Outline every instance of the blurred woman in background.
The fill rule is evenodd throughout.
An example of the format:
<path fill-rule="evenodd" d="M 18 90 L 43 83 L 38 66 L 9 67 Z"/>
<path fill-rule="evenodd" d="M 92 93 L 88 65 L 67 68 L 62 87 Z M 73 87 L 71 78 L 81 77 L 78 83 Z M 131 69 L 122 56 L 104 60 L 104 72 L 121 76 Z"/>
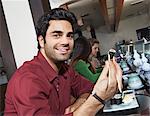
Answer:
<path fill-rule="evenodd" d="M 91 63 L 90 64 L 89 57 L 92 51 L 92 47 L 90 43 L 84 36 L 81 36 L 79 37 L 75 40 L 75 43 L 73 52 L 70 65 L 72 65 L 75 70 L 80 74 L 89 80 L 94 83 L 96 82 L 100 75 L 100 72 L 97 73 L 95 69 Z"/>
<path fill-rule="evenodd" d="M 89 60 L 93 67 L 96 72 L 99 71 L 97 72 L 101 71 L 100 64 L 100 62 L 97 57 L 98 57 L 99 54 L 100 56 L 99 42 L 97 39 L 91 38 L 87 40 L 89 41 L 91 46 L 92 46 L 92 50 L 89 56 Z"/>

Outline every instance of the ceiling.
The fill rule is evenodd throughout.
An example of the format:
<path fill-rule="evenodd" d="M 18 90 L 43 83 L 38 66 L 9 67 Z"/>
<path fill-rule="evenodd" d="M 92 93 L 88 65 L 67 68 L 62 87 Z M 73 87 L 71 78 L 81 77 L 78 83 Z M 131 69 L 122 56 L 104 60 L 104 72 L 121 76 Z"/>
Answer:
<path fill-rule="evenodd" d="M 122 17 L 120 18 L 125 19 L 126 19 L 126 18 L 134 16 L 139 15 L 146 13 L 148 14 L 150 9 L 150 0 L 125 0 L 123 8 Z"/>
<path fill-rule="evenodd" d="M 83 27 L 89 26 L 89 25 L 95 28 L 99 28 L 101 26 L 106 26 L 109 30 L 113 31 L 117 31 L 119 24 L 120 20 L 122 20 L 139 15 L 146 13 L 150 16 L 150 0 L 60 0 L 58 1 L 63 1 L 61 5 L 62 6 L 67 6 L 67 7 L 70 11 L 74 12 L 78 19 L 80 19 L 82 18 L 84 24 Z M 56 0 L 55 1 L 56 3 Z"/>
<path fill-rule="evenodd" d="M 80 19 L 80 17 L 82 17 L 84 25 L 85 26 L 90 25 L 96 28 L 105 24 L 105 23 L 104 19 L 100 10 L 100 5 L 98 0 L 83 0 L 79 1 L 75 3 L 68 5 L 70 11 L 74 12 L 77 18 Z"/>

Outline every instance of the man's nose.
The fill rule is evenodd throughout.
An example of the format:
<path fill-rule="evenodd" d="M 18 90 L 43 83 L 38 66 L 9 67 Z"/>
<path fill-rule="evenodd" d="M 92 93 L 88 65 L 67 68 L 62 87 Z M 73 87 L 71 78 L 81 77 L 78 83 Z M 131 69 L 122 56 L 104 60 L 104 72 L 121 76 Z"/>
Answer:
<path fill-rule="evenodd" d="M 61 38 L 63 44 L 68 44 L 69 42 L 69 38 L 66 36 L 62 36 L 62 40 Z"/>
<path fill-rule="evenodd" d="M 97 47 L 96 51 L 98 52 L 99 50 Z"/>

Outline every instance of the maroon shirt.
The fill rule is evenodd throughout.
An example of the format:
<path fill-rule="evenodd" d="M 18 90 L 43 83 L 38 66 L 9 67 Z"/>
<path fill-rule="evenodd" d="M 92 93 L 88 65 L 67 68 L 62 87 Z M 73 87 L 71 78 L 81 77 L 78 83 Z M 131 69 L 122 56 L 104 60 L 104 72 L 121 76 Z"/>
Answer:
<path fill-rule="evenodd" d="M 26 62 L 18 69 L 17 70 L 9 82 L 6 93 L 5 108 L 5 113 L 4 111 L 5 116 L 7 115 L 12 116 L 16 115 L 21 116 L 30 116 L 34 115 L 38 116 L 57 115 L 63 115 L 65 111 L 65 110 L 70 104 L 71 98 L 70 94 L 77 98 L 78 97 L 82 94 L 85 93 L 89 92 L 92 90 L 93 86 L 90 82 L 81 76 L 76 73 L 72 68 L 65 64 L 64 63 L 59 74 L 57 74 L 44 58 L 40 52 L 39 52 L 37 56 L 31 61 Z"/>

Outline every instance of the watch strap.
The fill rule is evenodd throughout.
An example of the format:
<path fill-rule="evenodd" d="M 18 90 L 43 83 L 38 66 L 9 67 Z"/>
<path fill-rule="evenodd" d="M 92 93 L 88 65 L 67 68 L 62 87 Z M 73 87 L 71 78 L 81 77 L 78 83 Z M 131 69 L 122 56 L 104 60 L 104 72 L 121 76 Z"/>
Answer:
<path fill-rule="evenodd" d="M 105 101 L 102 99 L 94 92 L 93 94 L 92 92 L 92 96 L 104 105 L 105 105 Z"/>

